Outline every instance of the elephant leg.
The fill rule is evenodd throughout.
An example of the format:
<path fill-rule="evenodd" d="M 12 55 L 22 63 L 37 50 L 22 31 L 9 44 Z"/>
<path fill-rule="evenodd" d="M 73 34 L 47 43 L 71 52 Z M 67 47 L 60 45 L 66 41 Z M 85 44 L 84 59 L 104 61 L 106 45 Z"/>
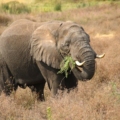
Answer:
<path fill-rule="evenodd" d="M 68 90 L 68 92 L 73 89 L 77 87 L 78 83 L 78 81 L 75 77 L 73 73 L 70 73 L 68 77 L 69 78 L 65 78 L 65 86 Z"/>
<path fill-rule="evenodd" d="M 53 97 L 58 93 L 58 88 L 59 90 L 62 86 L 64 89 L 64 79 L 63 81 L 64 76 L 60 74 L 57 74 L 58 70 L 51 67 L 42 62 L 37 62 L 37 64 L 40 70 L 42 75 L 46 81 L 48 85 L 50 90 L 51 90 L 51 93 Z"/>
<path fill-rule="evenodd" d="M 13 82 L 14 80 L 12 75 L 6 64 L 3 62 L 2 66 L 0 68 L 0 87 L 1 91 L 5 92 L 6 95 L 10 95 L 10 94 L 14 88 Z"/>
<path fill-rule="evenodd" d="M 31 92 L 36 92 L 37 94 L 37 99 L 41 101 L 45 101 L 44 92 L 44 87 L 46 82 L 45 81 L 43 82 L 42 83 L 31 86 L 30 89 L 33 91 Z"/>
<path fill-rule="evenodd" d="M 3 75 L 4 85 L 4 91 L 6 95 L 10 95 L 11 93 L 14 89 L 14 82 L 13 84 L 14 80 L 12 76 L 11 76 L 7 70 L 4 70 L 5 75 L 4 73 Z M 6 71 L 6 72 L 5 73 L 5 71 Z"/>
<path fill-rule="evenodd" d="M 48 81 L 52 81 L 51 88 L 51 93 L 52 97 L 55 97 L 58 92 L 58 90 L 63 90 L 64 88 L 64 79 L 63 82 L 61 77 L 56 77 L 58 78 L 50 80 Z"/>
<path fill-rule="evenodd" d="M 4 79 L 3 81 L 3 75 L 2 68 L 0 68 L 0 94 L 4 89 L 4 81 L 3 83 Z"/>

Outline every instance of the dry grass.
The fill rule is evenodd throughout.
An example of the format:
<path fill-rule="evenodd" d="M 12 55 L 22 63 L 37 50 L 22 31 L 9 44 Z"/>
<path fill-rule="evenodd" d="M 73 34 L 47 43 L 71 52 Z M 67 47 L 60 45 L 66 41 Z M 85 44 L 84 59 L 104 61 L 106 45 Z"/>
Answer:
<path fill-rule="evenodd" d="M 91 39 L 91 43 L 93 47 L 97 53 L 106 53 L 105 58 L 100 60 L 96 60 L 97 66 L 95 75 L 91 81 L 85 82 L 79 82 L 78 89 L 77 93 L 75 90 L 68 94 L 65 92 L 62 96 L 61 94 L 55 98 L 50 98 L 50 92 L 46 86 L 45 92 L 46 100 L 45 102 L 40 102 L 36 100 L 36 95 L 31 93 L 28 88 L 24 90 L 19 88 L 17 92 L 12 94 L 10 97 L 6 97 L 3 93 L 0 97 L 0 120 L 58 120 L 120 120 L 120 113 L 119 115 L 120 107 L 120 41 L 119 37 L 120 27 L 120 6 L 115 4 L 110 5 L 104 5 L 97 7 L 78 9 L 65 12 L 49 13 L 42 13 L 38 15 L 31 14 L 27 15 L 15 15 L 11 17 L 13 21 L 17 19 L 24 18 L 39 21 L 46 21 L 54 19 L 65 20 L 72 20 L 79 23 L 84 27 L 86 32 L 90 35 Z M 50 107 L 51 113 L 49 111 L 47 114 L 47 108 Z M 47 118 L 48 115 L 51 115 L 51 117 Z"/>

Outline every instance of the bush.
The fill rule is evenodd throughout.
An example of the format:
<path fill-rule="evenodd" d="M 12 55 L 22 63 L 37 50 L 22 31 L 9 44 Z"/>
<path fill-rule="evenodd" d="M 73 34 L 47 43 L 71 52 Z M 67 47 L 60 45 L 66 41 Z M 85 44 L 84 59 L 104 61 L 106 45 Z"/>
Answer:
<path fill-rule="evenodd" d="M 57 11 L 61 11 L 62 5 L 61 7 L 61 3 L 56 3 L 58 4 L 55 4 L 54 10 Z"/>
<path fill-rule="evenodd" d="M 22 3 L 20 3 L 16 1 L 12 1 L 7 3 L 2 3 L 0 6 L 0 11 L 3 12 L 13 14 L 27 13 L 29 13 L 31 12 L 31 9 L 29 7 Z"/>

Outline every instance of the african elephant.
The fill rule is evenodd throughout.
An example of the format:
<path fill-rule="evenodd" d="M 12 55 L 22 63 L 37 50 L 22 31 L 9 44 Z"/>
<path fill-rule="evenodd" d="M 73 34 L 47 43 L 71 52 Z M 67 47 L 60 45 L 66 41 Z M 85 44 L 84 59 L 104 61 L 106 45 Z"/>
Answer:
<path fill-rule="evenodd" d="M 4 79 L 10 80 L 12 84 L 14 84 L 16 90 L 18 85 L 22 87 L 28 86 L 32 89 L 34 87 L 36 91 L 40 100 L 44 100 L 44 88 L 46 81 L 53 96 L 56 95 L 59 88 L 63 89 L 66 88 L 68 89 L 76 87 L 78 83 L 78 79 L 83 81 L 88 80 L 92 78 L 95 72 L 95 58 L 99 57 L 99 58 L 104 56 L 104 54 L 99 56 L 95 52 L 90 45 L 90 39 L 88 34 L 84 30 L 81 26 L 71 21 L 64 22 L 62 21 L 53 21 L 40 23 L 23 19 L 13 22 L 2 34 L 0 40 L 0 51 L 6 67 L 1 67 L 1 72 L 4 68 L 6 72 L 1 75 L 0 81 L 7 81 Z M 64 73 L 58 74 L 59 69 L 60 71 L 60 64 L 66 56 L 70 56 L 75 62 L 75 67 L 71 69 L 71 72 L 66 79 Z M 11 81 L 10 78 L 15 78 Z"/>

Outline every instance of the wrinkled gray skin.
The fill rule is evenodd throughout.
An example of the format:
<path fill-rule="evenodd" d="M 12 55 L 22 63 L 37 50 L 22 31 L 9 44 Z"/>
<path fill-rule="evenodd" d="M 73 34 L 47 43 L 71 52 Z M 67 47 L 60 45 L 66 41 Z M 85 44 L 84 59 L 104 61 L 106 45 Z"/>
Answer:
<path fill-rule="evenodd" d="M 55 21 L 43 23 L 32 22 L 32 21 L 22 19 L 17 21 L 13 23 L 5 30 L 1 36 L 0 41 L 0 50 L 2 58 L 0 68 L 0 86 L 1 90 L 6 91 L 4 86 L 5 86 L 6 81 L 13 84 L 15 91 L 19 85 L 20 86 L 23 87 L 28 86 L 34 91 L 35 89 L 40 100 L 44 100 L 44 92 L 43 92 L 46 81 L 53 96 L 56 95 L 59 88 L 63 89 L 65 88 L 69 89 L 77 86 L 78 80 L 82 80 L 82 81 L 91 79 L 93 77 L 95 70 L 95 62 L 96 54 L 93 50 L 90 45 L 90 41 L 89 36 L 82 27 L 77 24 L 73 22 L 68 21 L 68 22 Z M 69 75 L 66 79 L 64 74 L 56 74 L 60 69 L 60 64 L 64 57 L 70 55 L 73 60 L 77 60 L 81 62 L 85 61 L 84 65 L 81 67 L 76 66 Z"/>

